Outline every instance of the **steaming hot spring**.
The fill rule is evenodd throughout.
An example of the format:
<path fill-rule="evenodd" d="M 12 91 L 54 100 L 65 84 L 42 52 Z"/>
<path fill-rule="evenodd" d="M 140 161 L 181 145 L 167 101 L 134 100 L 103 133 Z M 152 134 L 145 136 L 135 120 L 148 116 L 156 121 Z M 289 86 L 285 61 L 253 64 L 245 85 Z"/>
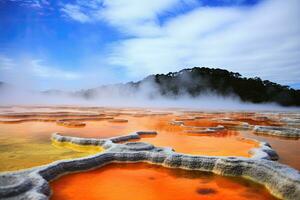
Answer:
<path fill-rule="evenodd" d="M 85 107 L 65 106 L 8 106 L 0 108 L 0 160 L 0 197 L 4 199 L 120 199 L 186 199 L 187 195 L 191 199 L 300 199 L 300 139 L 300 112 L 214 112 L 177 109 Z"/>

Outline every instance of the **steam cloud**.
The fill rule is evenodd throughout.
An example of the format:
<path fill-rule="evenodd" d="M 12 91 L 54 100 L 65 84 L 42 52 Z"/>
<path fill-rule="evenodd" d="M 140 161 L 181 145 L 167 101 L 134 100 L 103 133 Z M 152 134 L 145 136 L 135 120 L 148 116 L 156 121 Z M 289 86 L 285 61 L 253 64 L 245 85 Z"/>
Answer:
<path fill-rule="evenodd" d="M 143 82 L 138 87 L 134 87 L 129 84 L 118 84 L 101 86 L 97 88 L 88 90 L 84 90 L 73 92 L 67 92 L 55 90 L 43 92 L 39 92 L 18 87 L 6 86 L 0 87 L 0 106 L 13 105 L 67 105 L 90 106 L 119 107 L 140 107 L 171 108 L 180 108 L 198 110 L 212 110 L 216 111 L 227 110 L 242 111 L 240 110 L 267 111 L 299 111 L 299 108 L 291 107 L 283 107 L 274 103 L 260 104 L 247 103 L 243 102 L 234 94 L 228 94 L 226 97 L 219 95 L 212 91 L 204 93 L 196 97 L 189 96 L 186 91 L 181 91 L 179 96 L 164 96 L 160 94 L 158 87 L 151 79 Z"/>

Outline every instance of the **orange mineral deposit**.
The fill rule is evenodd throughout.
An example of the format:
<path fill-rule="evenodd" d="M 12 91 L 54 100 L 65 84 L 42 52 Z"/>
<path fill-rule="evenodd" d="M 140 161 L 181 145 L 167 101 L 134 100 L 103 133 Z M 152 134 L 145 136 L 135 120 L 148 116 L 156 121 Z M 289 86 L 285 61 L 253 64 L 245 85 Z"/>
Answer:
<path fill-rule="evenodd" d="M 54 181 L 50 184 L 53 191 L 51 198 L 53 200 L 58 200 L 62 199 L 69 200 L 99 200 L 126 200 L 130 199 L 139 200 L 183 200 L 187 199 L 212 200 L 247 200 L 251 199 L 264 200 L 276 200 L 263 186 L 240 178 L 224 177 L 205 172 L 193 171 L 178 169 L 172 169 L 154 165 L 141 163 L 128 164 L 124 163 L 119 164 L 111 164 L 95 170 L 66 175 Z"/>

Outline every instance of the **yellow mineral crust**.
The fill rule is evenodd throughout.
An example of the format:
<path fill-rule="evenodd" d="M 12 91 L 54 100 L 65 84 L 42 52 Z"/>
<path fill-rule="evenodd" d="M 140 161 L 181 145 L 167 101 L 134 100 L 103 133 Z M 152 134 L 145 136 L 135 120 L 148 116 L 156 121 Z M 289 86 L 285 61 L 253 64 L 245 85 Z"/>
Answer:
<path fill-rule="evenodd" d="M 92 154 L 100 153 L 101 152 L 105 150 L 100 146 L 90 145 L 82 145 L 69 142 L 64 142 L 58 141 L 54 139 L 52 139 L 52 145 L 53 145 L 58 148 L 65 148 L 78 152 L 80 152 Z"/>

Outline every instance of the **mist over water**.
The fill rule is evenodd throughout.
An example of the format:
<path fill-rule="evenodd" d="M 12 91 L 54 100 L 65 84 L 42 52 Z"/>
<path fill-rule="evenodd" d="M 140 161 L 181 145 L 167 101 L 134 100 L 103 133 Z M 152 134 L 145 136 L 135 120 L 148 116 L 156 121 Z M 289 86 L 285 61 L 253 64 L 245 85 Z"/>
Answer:
<path fill-rule="evenodd" d="M 157 86 L 153 81 L 146 81 L 139 85 L 139 87 L 134 87 L 129 84 L 120 84 L 101 86 L 97 88 L 86 90 L 82 90 L 73 92 L 69 92 L 57 90 L 43 92 L 23 87 L 5 87 L 0 89 L 0 106 L 19 105 L 63 105 L 86 106 L 113 107 L 144 107 L 148 108 L 152 107 L 157 108 L 180 108 L 196 110 L 205 110 L 220 111 L 224 110 L 233 111 L 253 111 L 299 111 L 300 109 L 296 107 L 284 107 L 274 103 L 253 104 L 255 103 L 242 102 L 239 97 L 232 93 L 225 96 L 220 95 L 212 91 L 208 91 L 196 97 L 193 97 L 184 91 L 180 91 L 180 95 L 176 96 L 169 96 L 161 95 Z"/>

